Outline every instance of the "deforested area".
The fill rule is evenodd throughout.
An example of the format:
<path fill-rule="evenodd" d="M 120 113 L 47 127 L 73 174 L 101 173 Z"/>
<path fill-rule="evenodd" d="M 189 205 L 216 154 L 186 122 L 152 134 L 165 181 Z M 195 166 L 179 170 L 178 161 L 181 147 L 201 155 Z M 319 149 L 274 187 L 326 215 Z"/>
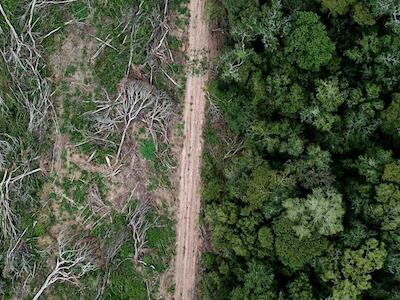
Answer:
<path fill-rule="evenodd" d="M 183 52 L 189 15 L 186 0 L 0 0 L 0 299 L 171 299 L 173 292 L 173 259 L 175 248 L 175 226 L 174 222 L 177 158 L 182 137 L 181 103 L 185 85 L 185 56 Z"/>
<path fill-rule="evenodd" d="M 208 90 L 208 117 L 204 135 L 205 140 L 203 160 L 203 209 L 202 220 L 205 243 L 201 263 L 201 279 L 198 289 L 200 299 L 288 299 L 293 300 L 332 299 L 337 300 L 380 299 L 392 300 L 400 299 L 400 85 L 400 3 L 396 0 L 213 0 L 208 2 L 208 14 L 211 30 L 220 33 L 224 45 L 217 58 Z"/>

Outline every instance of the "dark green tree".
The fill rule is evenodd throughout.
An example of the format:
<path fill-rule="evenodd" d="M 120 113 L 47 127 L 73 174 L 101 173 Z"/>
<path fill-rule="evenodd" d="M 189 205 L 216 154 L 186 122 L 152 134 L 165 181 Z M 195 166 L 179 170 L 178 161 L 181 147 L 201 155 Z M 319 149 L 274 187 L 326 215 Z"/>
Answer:
<path fill-rule="evenodd" d="M 275 251 L 280 261 L 286 266 L 295 271 L 303 268 L 315 258 L 321 255 L 328 247 L 328 243 L 326 239 L 318 235 L 314 235 L 309 237 L 305 237 L 301 241 L 292 228 L 296 225 L 286 218 L 281 218 L 273 222 L 273 229 L 275 236 Z"/>

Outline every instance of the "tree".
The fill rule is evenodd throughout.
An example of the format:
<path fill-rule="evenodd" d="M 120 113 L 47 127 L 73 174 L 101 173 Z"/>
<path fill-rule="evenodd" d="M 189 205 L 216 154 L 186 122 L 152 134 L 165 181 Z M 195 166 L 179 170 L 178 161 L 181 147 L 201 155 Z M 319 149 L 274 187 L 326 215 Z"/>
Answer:
<path fill-rule="evenodd" d="M 342 202 L 342 195 L 338 193 L 335 189 L 331 188 L 324 189 L 320 188 L 312 189 L 312 194 L 308 195 L 306 199 L 295 198 L 286 200 L 283 205 L 286 209 L 286 214 L 289 220 L 293 221 L 293 229 L 300 238 L 309 237 L 316 233 L 327 236 L 335 234 L 343 230 L 342 219 L 345 211 L 344 210 Z"/>
<path fill-rule="evenodd" d="M 297 125 L 285 119 L 283 122 L 254 122 L 249 131 L 248 137 L 250 145 L 260 152 L 275 153 L 286 153 L 292 156 L 298 156 L 304 151 L 304 141 L 301 137 L 302 129 L 302 125 Z"/>
<path fill-rule="evenodd" d="M 400 12 L 400 5 L 398 1 L 394 0 L 379 0 L 375 1 L 369 0 L 368 2 L 369 4 L 376 16 L 380 16 L 384 15 L 389 17 L 389 19 L 386 23 L 385 26 L 390 29 L 393 30 L 394 33 L 399 34 L 400 32 L 400 21 L 398 18 L 398 16 Z"/>
<path fill-rule="evenodd" d="M 328 256 L 319 259 L 318 266 L 321 273 L 322 280 L 333 282 L 333 300 L 352 299 L 357 300 L 362 292 L 371 288 L 371 273 L 382 268 L 386 257 L 386 251 L 383 244 L 378 242 L 376 239 L 369 239 L 360 249 L 356 250 L 346 249 L 342 252 L 338 249 L 330 248 Z"/>
<path fill-rule="evenodd" d="M 355 3 L 358 0 L 322 0 L 322 7 L 325 9 L 329 10 L 333 15 L 338 15 L 336 14 L 342 15 L 346 14 L 349 10 L 351 5 Z"/>
<path fill-rule="evenodd" d="M 243 66 L 250 63 L 249 58 L 252 53 L 238 47 L 234 49 L 226 52 L 222 54 L 219 61 L 217 67 L 220 73 L 221 79 L 226 80 L 233 80 L 237 82 L 241 81 L 246 77 L 241 74 L 245 71 Z"/>
<path fill-rule="evenodd" d="M 241 22 L 242 19 L 245 19 L 252 16 L 258 7 L 258 1 L 256 0 L 252 0 L 248 1 L 244 0 L 223 0 L 224 7 L 227 9 L 229 15 L 229 19 L 231 24 L 235 24 L 237 22 Z"/>
<path fill-rule="evenodd" d="M 361 2 L 358 2 L 354 7 L 354 13 L 353 18 L 355 22 L 361 25 L 367 26 L 376 24 L 376 22 L 374 16 L 368 7 Z"/>
<path fill-rule="evenodd" d="M 258 233 L 258 240 L 262 251 L 266 251 L 270 252 L 273 248 L 273 236 L 272 232 L 270 228 L 266 226 L 265 226 L 261 228 Z"/>
<path fill-rule="evenodd" d="M 393 35 L 385 35 L 379 36 L 375 33 L 363 35 L 361 39 L 357 41 L 357 45 L 352 48 L 345 51 L 344 56 L 355 62 L 358 68 L 354 70 L 358 76 L 367 82 L 373 82 L 378 84 L 385 90 L 390 92 L 395 90 L 399 82 L 399 71 L 398 66 L 400 63 L 400 37 Z"/>
<path fill-rule="evenodd" d="M 372 211 L 373 215 L 380 223 L 382 230 L 394 230 L 400 228 L 400 190 L 397 185 L 389 183 L 388 184 L 384 183 L 386 184 L 381 184 L 376 187 L 376 196 L 375 198 L 377 203 L 373 206 Z"/>
<path fill-rule="evenodd" d="M 315 299 L 313 295 L 313 293 L 312 286 L 308 277 L 306 273 L 300 273 L 300 275 L 290 282 L 287 287 L 288 289 L 288 300 L 311 300 Z"/>
<path fill-rule="evenodd" d="M 361 183 L 355 179 L 349 181 L 345 189 L 346 193 L 345 192 L 347 203 L 347 212 L 351 213 L 351 215 L 358 219 L 359 218 L 367 223 L 372 222 L 373 224 L 373 218 L 370 212 L 370 207 L 373 205 L 375 192 L 374 186 L 370 184 Z"/>
<path fill-rule="evenodd" d="M 395 230 L 400 229 L 400 190 L 399 186 L 400 182 L 400 161 L 396 160 L 387 164 L 384 169 L 382 177 L 382 183 L 375 187 L 376 193 L 375 197 L 376 203 L 373 205 L 372 210 L 373 215 L 380 223 L 382 230 L 388 231 L 389 230 Z"/>
<path fill-rule="evenodd" d="M 381 112 L 382 126 L 382 128 L 383 132 L 390 136 L 398 143 L 400 142 L 400 127 L 398 123 L 398 121 L 400 117 L 400 94 L 394 94 L 393 99 L 388 108 Z"/>
<path fill-rule="evenodd" d="M 315 258 L 319 256 L 327 249 L 328 243 L 326 239 L 316 234 L 312 236 L 304 238 L 300 240 L 293 229 L 295 224 L 286 218 L 281 218 L 274 221 L 273 225 L 273 229 L 275 237 L 275 251 L 280 261 L 286 266 L 295 271 L 301 269 L 308 264 Z"/>
<path fill-rule="evenodd" d="M 282 9 L 282 4 L 281 0 L 272 0 L 270 5 L 263 5 L 262 9 L 259 11 L 258 18 L 254 17 L 247 19 L 243 25 L 250 30 L 253 34 L 253 36 L 257 36 L 261 37 L 263 43 L 266 50 L 271 51 L 276 50 L 279 45 L 279 38 L 287 28 L 287 19 L 283 16 Z"/>
<path fill-rule="evenodd" d="M 226 0 L 232 27 L 231 32 L 232 37 L 241 44 L 243 49 L 245 43 L 251 42 L 259 38 L 262 40 L 264 46 L 268 51 L 272 51 L 276 50 L 279 44 L 279 38 L 285 30 L 287 26 L 287 19 L 283 16 L 281 0 L 272 0 L 269 5 L 265 4 L 260 7 L 256 3 L 250 4 L 257 1 L 238 1 Z M 241 18 L 237 18 L 237 15 L 241 15 Z"/>
<path fill-rule="evenodd" d="M 229 296 L 229 291 L 225 288 L 223 279 L 221 274 L 213 271 L 203 275 L 201 279 L 200 284 L 202 299 L 206 300 L 223 299 L 229 299 L 230 295 Z"/>
<path fill-rule="evenodd" d="M 297 63 L 300 68 L 312 71 L 318 71 L 320 67 L 327 64 L 332 58 L 335 46 L 327 34 L 325 25 L 322 24 L 318 15 L 312 12 L 295 12 L 292 16 L 291 29 L 284 41 L 285 43 L 285 53 L 290 61 Z"/>
<path fill-rule="evenodd" d="M 396 253 L 392 253 L 388 255 L 388 256 L 385 263 L 385 270 L 387 270 L 393 276 L 396 281 L 400 281 L 400 254 Z"/>
<path fill-rule="evenodd" d="M 252 102 L 258 109 L 264 113 L 269 113 L 278 112 L 284 116 L 294 116 L 300 111 L 305 108 L 308 98 L 307 91 L 300 85 L 293 80 L 285 70 L 280 69 L 264 78 L 261 72 L 254 74 L 252 78 L 254 86 L 254 95 Z"/>
<path fill-rule="evenodd" d="M 325 81 L 321 80 L 317 82 L 317 90 L 315 98 L 313 105 L 306 107 L 301 113 L 301 117 L 303 121 L 312 124 L 319 130 L 326 131 L 330 131 L 334 124 L 340 122 L 340 118 L 338 115 L 334 114 L 345 100 L 342 92 L 340 91 L 339 86 L 337 79 L 334 79 L 329 81 Z"/>
<path fill-rule="evenodd" d="M 389 182 L 397 184 L 400 184 L 400 160 L 396 160 L 385 165 L 385 166 L 382 177 L 382 181 Z"/>
<path fill-rule="evenodd" d="M 213 84 L 212 82 L 209 88 L 210 92 L 210 97 L 215 100 L 215 103 L 219 109 L 223 112 L 225 120 L 229 129 L 234 133 L 241 133 L 246 131 L 254 120 L 254 114 L 253 109 L 248 100 L 248 96 L 241 93 L 244 87 L 240 84 L 230 85 L 221 80 Z M 246 81 L 247 76 L 244 76 L 243 81 Z M 235 102 L 231 100 L 235 98 Z M 226 89 L 229 85 L 229 90 Z M 241 66 L 242 69 L 245 66 Z"/>
<path fill-rule="evenodd" d="M 308 145 L 306 154 L 302 156 L 298 159 L 289 161 L 286 164 L 286 169 L 290 173 L 294 173 L 299 184 L 305 188 L 309 189 L 323 185 L 324 186 L 330 186 L 334 181 L 334 177 L 331 171 L 330 165 L 332 161 L 329 152 L 323 150 L 317 145 Z"/>
<path fill-rule="evenodd" d="M 252 173 L 248 185 L 248 189 L 246 195 L 242 200 L 249 205 L 242 210 L 242 215 L 249 215 L 250 211 L 261 210 L 267 220 L 283 211 L 282 202 L 285 196 L 290 196 L 293 192 L 295 184 L 294 178 L 278 171 L 274 170 L 264 163 L 256 168 Z"/>
<path fill-rule="evenodd" d="M 392 152 L 379 148 L 375 147 L 368 150 L 366 154 L 360 156 L 355 163 L 355 167 L 360 175 L 363 176 L 368 183 L 376 184 L 380 183 L 383 172 L 386 164 L 390 163 L 392 160 Z"/>
<path fill-rule="evenodd" d="M 279 214 L 282 210 L 282 195 L 292 196 L 295 183 L 293 178 L 284 173 L 273 169 L 265 163 L 258 165 L 256 161 L 246 156 L 232 160 L 231 167 L 226 171 L 227 183 L 227 189 L 230 195 L 224 200 L 214 201 L 205 211 L 205 221 L 213 230 L 213 234 L 214 246 L 221 251 L 226 251 L 242 257 L 269 257 L 272 253 L 273 237 L 271 232 L 263 223 Z"/>
<path fill-rule="evenodd" d="M 276 298 L 276 288 L 274 288 L 275 278 L 274 273 L 272 268 L 267 265 L 257 262 L 252 261 L 248 265 L 247 272 L 238 278 L 241 286 L 233 290 L 231 298 L 233 300 L 268 300 Z"/>
<path fill-rule="evenodd" d="M 359 248 L 367 239 L 372 237 L 374 233 L 368 229 L 368 227 L 360 222 L 361 221 L 352 221 L 350 227 L 349 227 L 343 232 L 342 232 L 340 236 L 343 243 L 346 247 L 353 248 Z"/>

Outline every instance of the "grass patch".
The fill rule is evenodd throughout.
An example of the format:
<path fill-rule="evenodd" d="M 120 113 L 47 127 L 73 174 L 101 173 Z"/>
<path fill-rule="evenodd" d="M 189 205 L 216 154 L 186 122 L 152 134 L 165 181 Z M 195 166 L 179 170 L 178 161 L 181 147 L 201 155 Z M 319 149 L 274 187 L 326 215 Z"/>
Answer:
<path fill-rule="evenodd" d="M 157 158 L 156 153 L 156 146 L 153 140 L 148 139 L 141 142 L 140 147 L 140 152 L 143 158 L 149 161 L 155 162 Z"/>

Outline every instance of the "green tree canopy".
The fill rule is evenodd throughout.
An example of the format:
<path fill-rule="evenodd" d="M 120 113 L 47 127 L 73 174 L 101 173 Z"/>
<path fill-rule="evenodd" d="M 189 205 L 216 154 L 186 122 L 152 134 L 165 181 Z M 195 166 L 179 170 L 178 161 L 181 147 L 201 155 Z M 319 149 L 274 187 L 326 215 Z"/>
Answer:
<path fill-rule="evenodd" d="M 322 24 L 318 15 L 311 12 L 295 12 L 292 17 L 291 29 L 288 35 L 285 39 L 285 53 L 290 61 L 297 63 L 300 68 L 307 70 L 317 70 L 322 66 L 327 64 L 332 58 L 335 46 L 327 34 L 325 25 Z"/>

